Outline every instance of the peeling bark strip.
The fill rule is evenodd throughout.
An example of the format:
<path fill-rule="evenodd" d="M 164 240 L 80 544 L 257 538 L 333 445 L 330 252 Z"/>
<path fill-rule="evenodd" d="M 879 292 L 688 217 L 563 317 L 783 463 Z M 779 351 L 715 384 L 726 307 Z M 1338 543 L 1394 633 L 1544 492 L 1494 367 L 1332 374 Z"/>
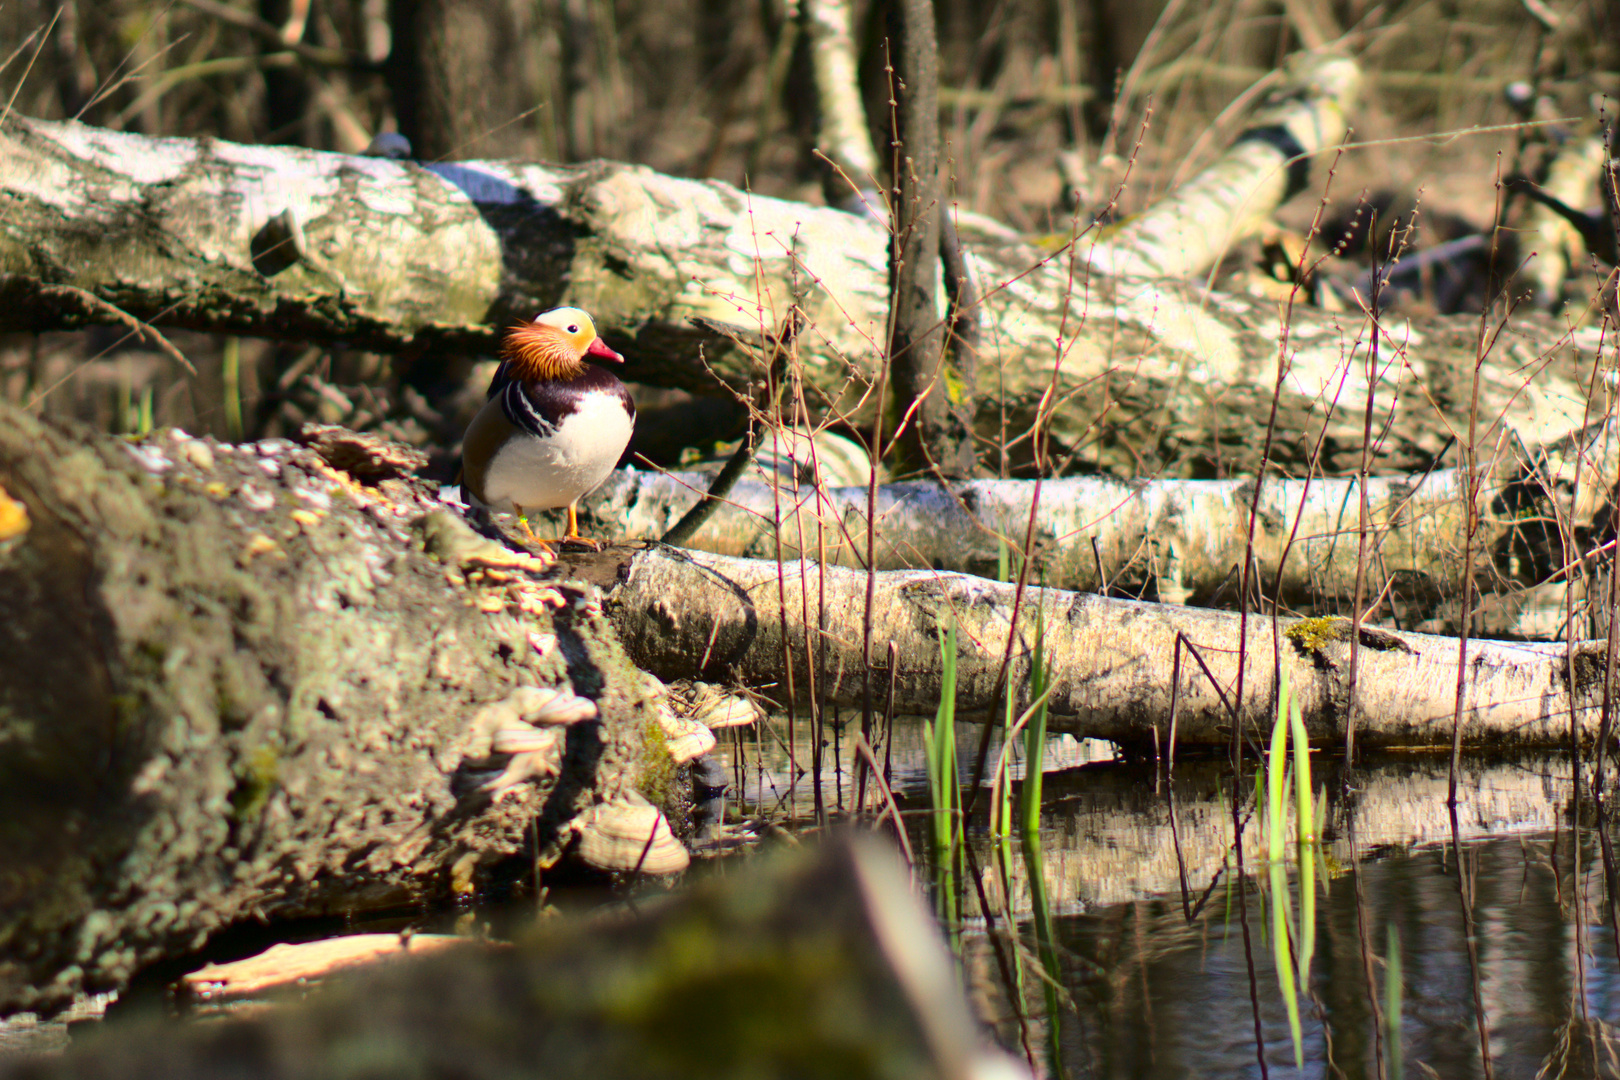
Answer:
<path fill-rule="evenodd" d="M 117 987 L 141 964 L 192 948 L 229 922 L 262 914 L 346 911 L 435 897 L 472 887 L 478 867 L 527 848 L 524 832 L 538 813 L 541 842 L 560 846 L 572 820 L 643 776 L 643 734 L 653 717 L 645 678 L 628 664 L 605 623 L 582 604 L 588 588 L 542 585 L 444 512 L 416 486 L 396 477 L 365 488 L 284 439 L 235 448 L 164 432 L 138 443 L 66 432 L 6 406 L 0 409 L 0 490 L 27 509 L 0 536 L 0 1012 L 64 1004 L 77 990 Z M 494 802 L 477 788 L 524 755 L 493 752 L 525 712 L 520 687 L 572 687 L 599 719 L 580 721 L 504 800 Z"/>
<path fill-rule="evenodd" d="M 75 285 L 148 322 L 224 332 L 320 339 L 385 350 L 435 344 L 488 349 L 502 320 L 567 302 L 587 308 L 644 382 L 713 389 L 709 368 L 736 385 L 763 376 L 751 355 L 688 324 L 694 315 L 736 324 L 781 325 L 796 257 L 801 281 L 813 281 L 799 353 L 807 380 L 849 407 L 873 376 L 889 308 L 885 230 L 858 216 L 745 194 L 722 183 L 678 179 L 606 162 L 568 168 L 494 161 L 426 165 L 206 140 L 156 139 L 10 116 L 0 128 L 0 329 L 52 329 L 106 317 L 48 287 Z M 1227 476 L 1254 472 L 1259 452 L 1253 421 L 1270 399 L 1282 326 L 1276 305 L 1172 284 L 1071 277 L 1067 259 L 997 237 L 963 235 L 968 260 L 984 286 L 981 382 L 1003 388 L 979 399 L 981 434 L 999 437 L 1003 402 L 1012 434 L 1032 422 L 1063 348 L 1051 419 L 1054 457 L 1114 475 Z M 1386 321 L 1373 429 L 1386 432 L 1369 464 L 1379 474 L 1430 470 L 1465 424 L 1480 329 L 1477 317 Z M 1355 472 L 1362 442 L 1362 357 L 1370 331 L 1360 319 L 1301 309 L 1292 313 L 1290 372 L 1279 407 L 1278 467 L 1303 476 L 1320 437 L 1327 474 Z M 1600 337 L 1596 327 L 1569 332 L 1545 317 L 1520 317 L 1491 345 L 1481 373 L 1480 415 L 1502 421 L 1527 445 L 1547 444 L 1588 423 L 1586 388 Z"/>
<path fill-rule="evenodd" d="M 770 562 L 656 548 L 635 555 L 624 583 L 609 595 L 609 612 L 632 658 L 662 678 L 730 676 L 782 695 L 783 623 L 800 673 L 820 659 L 815 685 L 840 705 L 859 704 L 862 617 L 867 576 L 849 569 L 796 562 L 780 567 L 788 584 L 778 589 L 778 566 Z M 1179 633 L 1195 645 L 1228 696 L 1236 674 L 1240 623 L 1236 614 L 1112 599 L 1053 590 L 1027 593 L 1017 630 L 1012 683 L 1026 687 L 1038 607 L 1043 610 L 1054 690 L 1048 702 L 1052 729 L 1134 745 L 1168 745 L 1174 647 Z M 1008 635 L 1013 586 L 948 573 L 898 571 L 878 574 L 873 637 L 896 648 L 900 669 L 892 683 L 897 711 L 932 712 L 940 696 L 939 640 L 953 618 L 959 627 L 957 712 L 984 713 L 996 703 L 995 686 Z M 1366 746 L 1449 746 L 1458 648 L 1454 638 L 1363 629 L 1358 677 L 1358 736 Z M 1563 644 L 1525 644 L 1470 640 L 1463 740 L 1474 747 L 1555 747 L 1568 740 L 1570 705 Z M 1272 657 L 1281 652 L 1313 741 L 1341 739 L 1349 620 L 1286 621 L 1276 649 L 1267 620 L 1250 619 L 1243 723 L 1247 729 L 1269 732 L 1272 718 Z M 1227 745 L 1231 722 L 1218 694 L 1189 659 L 1184 665 L 1176 737 L 1181 744 Z M 1598 730 L 1604 666 L 1603 641 L 1577 644 L 1575 705 L 1588 738 Z M 828 637 L 807 654 L 805 626 L 829 626 Z M 800 598 L 820 596 L 824 587 L 827 609 L 805 617 Z M 880 685 L 890 678 L 887 670 L 873 673 Z"/>

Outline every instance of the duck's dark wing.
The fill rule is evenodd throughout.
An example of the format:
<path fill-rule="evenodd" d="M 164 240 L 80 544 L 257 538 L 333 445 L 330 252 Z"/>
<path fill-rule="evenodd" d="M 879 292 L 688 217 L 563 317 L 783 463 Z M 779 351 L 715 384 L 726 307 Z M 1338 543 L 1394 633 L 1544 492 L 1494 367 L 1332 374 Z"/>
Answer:
<path fill-rule="evenodd" d="M 535 437 L 548 438 L 554 435 L 562 415 L 546 391 L 550 384 L 527 383 L 506 377 L 498 392 L 500 408 L 506 419 L 513 427 Z M 570 406 L 568 412 L 574 411 Z"/>
<path fill-rule="evenodd" d="M 507 372 L 507 361 L 500 360 L 486 395 L 486 400 L 493 399 L 505 389 L 512 381 Z"/>

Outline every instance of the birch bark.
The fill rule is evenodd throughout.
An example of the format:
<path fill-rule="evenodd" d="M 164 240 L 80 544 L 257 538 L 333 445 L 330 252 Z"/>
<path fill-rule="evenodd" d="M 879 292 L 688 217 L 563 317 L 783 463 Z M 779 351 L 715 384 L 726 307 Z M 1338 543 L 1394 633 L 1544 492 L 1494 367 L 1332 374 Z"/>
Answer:
<path fill-rule="evenodd" d="M 879 573 L 873 614 L 875 639 L 895 647 L 899 670 L 873 670 L 875 685 L 893 685 L 896 712 L 933 712 L 941 695 L 939 643 L 952 620 L 958 625 L 957 715 L 992 711 L 1009 633 L 1015 636 L 1010 684 L 1026 688 L 1039 610 L 1054 690 L 1049 700 L 1049 727 L 1142 749 L 1180 744 L 1226 746 L 1231 739 L 1231 697 L 1240 655 L 1244 656 L 1246 695 L 1237 719 L 1246 732 L 1269 734 L 1274 716 L 1273 686 L 1276 664 L 1287 665 L 1312 741 L 1342 739 L 1350 624 L 1348 619 L 1282 620 L 1250 619 L 1247 640 L 1240 640 L 1237 614 L 1040 589 L 1029 592 L 1013 627 L 1013 585 L 929 570 Z M 798 691 L 783 676 L 784 639 L 800 674 L 811 668 L 823 699 L 851 708 L 859 704 L 865 573 L 804 562 L 783 564 L 656 548 L 636 554 L 608 599 L 608 610 L 633 660 L 663 678 L 736 679 L 783 697 Z M 1566 681 L 1566 645 L 1475 640 L 1468 641 L 1468 695 L 1462 718 L 1464 743 L 1494 749 L 1556 746 L 1568 741 L 1572 708 L 1588 738 L 1596 736 L 1603 697 L 1605 641 L 1576 644 L 1573 691 Z M 1456 639 L 1363 628 L 1357 685 L 1358 741 L 1366 747 L 1449 747 L 1458 662 Z M 1182 658 L 1174 733 L 1170 713 L 1177 641 L 1195 645 L 1216 680 L 1212 684 L 1190 655 Z M 800 598 L 823 596 L 826 608 L 805 610 Z M 830 628 L 807 639 L 806 628 Z"/>
<path fill-rule="evenodd" d="M 496 326 L 565 302 L 586 307 L 641 381 L 713 391 L 715 375 L 737 386 L 765 377 L 760 359 L 723 336 L 693 328 L 691 316 L 773 328 L 783 323 L 794 273 L 811 284 L 799 353 L 813 408 L 861 420 L 868 416 L 887 323 L 887 234 L 875 223 L 841 212 L 748 195 L 719 182 L 684 180 L 609 162 L 565 167 L 509 162 L 411 163 L 203 140 L 149 138 L 11 116 L 0 129 L 0 330 L 44 330 L 107 320 L 108 314 L 61 285 L 82 288 L 146 321 L 226 332 L 324 340 L 388 351 L 426 348 L 491 349 Z M 1126 477 L 1241 477 L 1258 463 L 1256 416 L 1265 414 L 1282 345 L 1285 313 L 1274 304 L 1170 282 L 1106 277 L 1057 254 L 970 229 L 962 220 L 965 257 L 984 286 L 979 354 L 980 436 L 1016 438 L 1045 410 L 1059 466 Z M 1417 473 L 1441 466 L 1465 423 L 1475 356 L 1484 350 L 1481 414 L 1531 446 L 1555 442 L 1602 414 L 1587 398 L 1601 333 L 1526 314 L 1483 335 L 1479 319 L 1386 317 L 1376 328 L 1387 360 L 1374 387 L 1362 385 L 1360 355 L 1374 330 L 1369 320 L 1295 307 L 1289 315 L 1277 466 L 1304 476 L 1317 448 L 1326 474 L 1353 473 L 1360 460 L 1362 395 L 1375 392 L 1375 473 Z"/>

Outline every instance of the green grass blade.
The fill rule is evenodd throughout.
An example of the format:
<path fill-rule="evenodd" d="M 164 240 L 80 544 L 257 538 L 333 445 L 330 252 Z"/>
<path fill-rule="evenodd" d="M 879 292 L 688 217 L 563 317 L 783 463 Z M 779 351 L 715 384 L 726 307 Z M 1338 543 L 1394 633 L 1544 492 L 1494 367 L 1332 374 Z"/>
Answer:
<path fill-rule="evenodd" d="M 1295 811 L 1300 921 L 1300 935 L 1296 943 L 1299 985 L 1303 988 L 1309 987 L 1309 972 L 1314 953 L 1315 925 L 1316 837 L 1320 835 L 1317 826 L 1317 814 L 1313 804 L 1313 790 L 1308 739 L 1298 698 L 1290 694 L 1288 716 L 1294 746 L 1293 761 L 1296 784 L 1296 802 Z"/>
<path fill-rule="evenodd" d="M 1312 780 L 1308 737 L 1303 720 L 1299 701 L 1290 694 L 1288 704 L 1287 714 L 1293 741 L 1293 760 L 1296 782 L 1296 834 L 1301 842 L 1313 842 L 1318 834 L 1315 830 L 1316 817 L 1313 808 Z M 1287 685 L 1288 679 L 1284 667 L 1283 683 Z"/>
<path fill-rule="evenodd" d="M 936 911 L 949 940 L 956 946 L 960 924 L 957 888 L 959 877 L 956 873 L 958 804 L 957 767 L 954 727 L 957 674 L 957 627 L 953 619 L 941 644 L 942 664 L 941 699 L 933 723 L 924 725 L 925 749 L 931 801 L 930 829 L 935 870 Z"/>
<path fill-rule="evenodd" d="M 1286 708 L 1289 695 L 1285 667 L 1281 685 L 1278 717 L 1273 727 L 1272 737 L 1266 765 L 1267 785 L 1266 795 L 1268 860 L 1278 864 L 1284 856 L 1285 823 L 1286 815 L 1284 795 L 1287 766 L 1288 725 L 1286 719 Z"/>
<path fill-rule="evenodd" d="M 1060 1037 L 1060 1006 L 1057 987 L 1063 984 L 1063 973 L 1056 947 L 1056 937 L 1051 906 L 1044 874 L 1044 862 L 1038 835 L 1033 837 L 1026 831 L 1023 837 L 1022 846 L 1031 899 L 1033 927 L 1036 939 L 1038 956 L 1045 976 L 1042 981 L 1047 1018 L 1047 1035 L 1048 1075 L 1058 1077 L 1067 1075 L 1062 1067 Z"/>
<path fill-rule="evenodd" d="M 1392 921 L 1387 926 L 1387 939 L 1385 985 L 1385 1014 L 1386 1036 L 1390 1066 L 1388 1074 L 1390 1080 L 1401 1080 L 1403 1069 L 1401 1041 L 1403 990 L 1403 981 L 1399 935 Z"/>
<path fill-rule="evenodd" d="M 228 440 L 233 443 L 241 443 L 244 435 L 240 365 L 241 339 L 235 336 L 225 337 L 223 348 L 221 375 L 224 413 Z"/>
<path fill-rule="evenodd" d="M 1289 897 L 1287 868 L 1281 860 L 1273 860 L 1268 869 L 1271 888 L 1270 898 L 1272 951 L 1295 1054 L 1296 1068 L 1303 1069 L 1303 1036 L 1288 923 Z"/>
<path fill-rule="evenodd" d="M 1044 752 L 1047 734 L 1049 677 L 1044 645 L 1044 608 L 1037 607 L 1034 649 L 1031 661 L 1030 694 L 1037 702 L 1034 716 L 1024 730 L 1025 775 L 1021 792 L 1020 820 L 1025 843 L 1038 843 L 1040 815 L 1043 798 Z"/>

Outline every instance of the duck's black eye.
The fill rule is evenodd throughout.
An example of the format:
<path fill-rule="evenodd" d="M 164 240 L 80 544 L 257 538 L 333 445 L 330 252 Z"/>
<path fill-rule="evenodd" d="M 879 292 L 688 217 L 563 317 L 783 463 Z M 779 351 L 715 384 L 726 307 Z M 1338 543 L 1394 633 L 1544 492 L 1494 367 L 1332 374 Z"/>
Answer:
<path fill-rule="evenodd" d="M 567 333 L 574 334 L 579 332 L 579 327 L 576 325 L 571 325 L 567 327 Z"/>

